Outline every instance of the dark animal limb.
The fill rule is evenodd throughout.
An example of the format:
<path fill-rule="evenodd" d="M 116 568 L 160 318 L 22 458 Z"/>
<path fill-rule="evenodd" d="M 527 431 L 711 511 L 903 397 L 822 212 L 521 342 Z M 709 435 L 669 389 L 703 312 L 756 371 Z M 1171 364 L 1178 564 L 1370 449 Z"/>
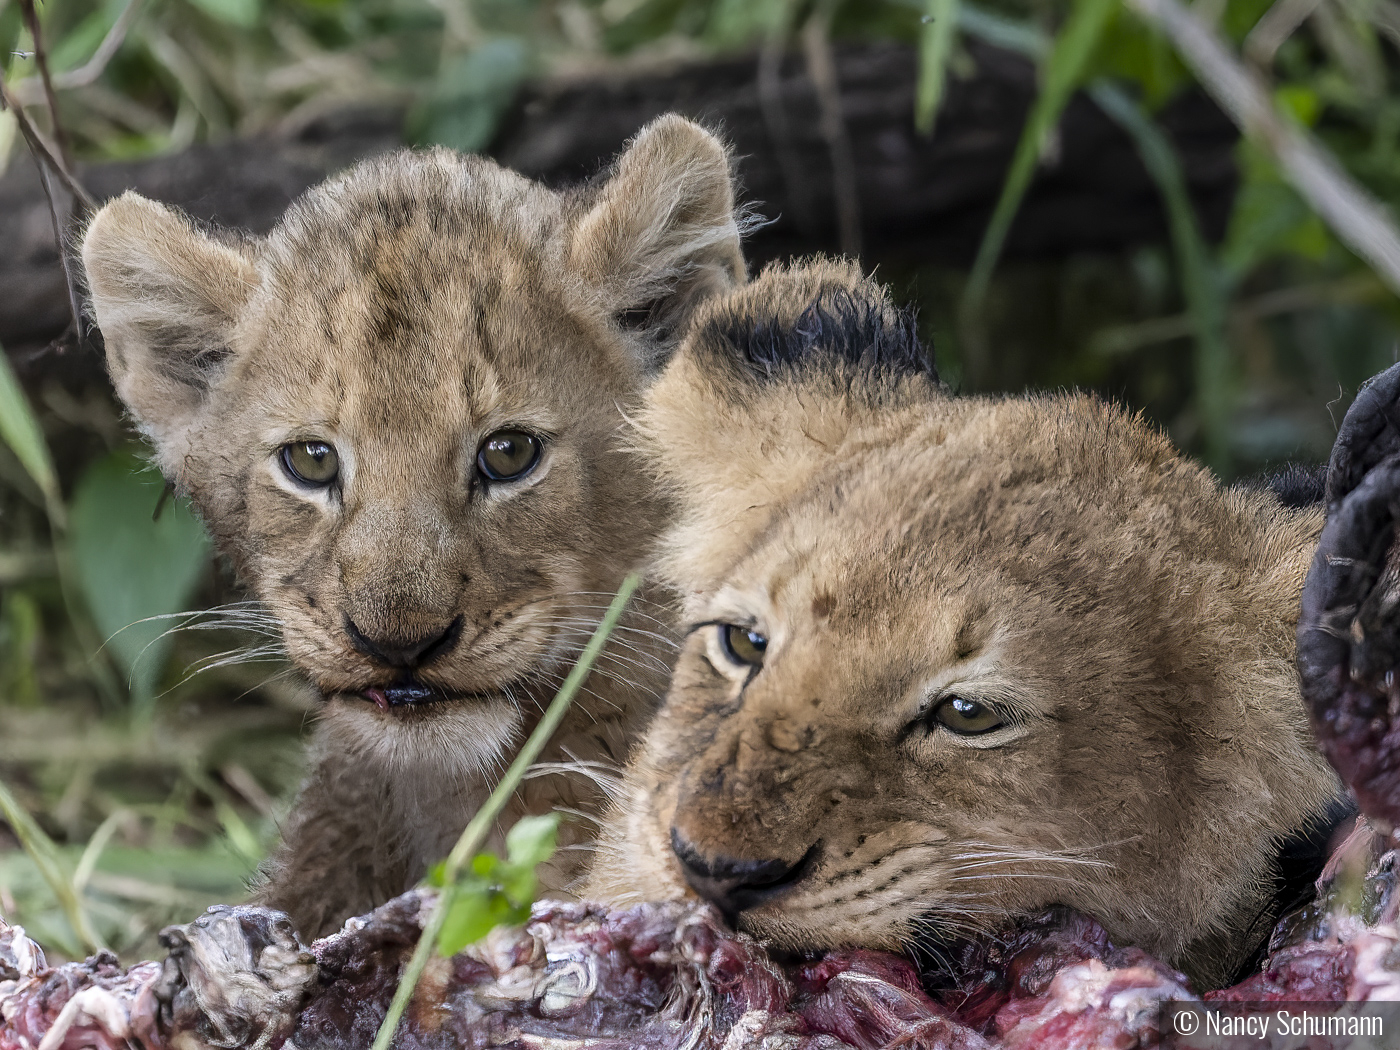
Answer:
<path fill-rule="evenodd" d="M 1321 750 L 1355 794 L 1363 814 L 1390 833 L 1400 824 L 1400 696 L 1395 671 L 1400 662 L 1400 595 L 1386 569 L 1400 507 L 1400 418 L 1396 403 L 1400 388 L 1400 365 L 1386 371 L 1361 392 L 1345 418 L 1331 458 L 1327 488 L 1329 515 L 1303 591 L 1298 633 L 1298 664 L 1304 695 Z"/>

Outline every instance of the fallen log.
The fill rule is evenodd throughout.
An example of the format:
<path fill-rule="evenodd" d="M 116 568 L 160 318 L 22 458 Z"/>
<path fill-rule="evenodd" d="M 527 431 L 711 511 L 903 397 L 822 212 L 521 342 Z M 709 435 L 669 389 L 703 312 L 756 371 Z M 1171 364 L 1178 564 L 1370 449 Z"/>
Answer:
<path fill-rule="evenodd" d="M 643 123 L 662 112 L 678 111 L 719 127 L 732 142 L 746 198 L 773 223 L 755 234 L 748 247 L 755 262 L 801 253 L 840 250 L 831 147 L 821 131 L 816 93 L 799 54 L 782 60 L 770 91 L 760 97 L 757 61 L 750 57 L 689 66 L 665 73 L 607 75 L 535 85 L 524 91 L 504 120 L 491 154 L 527 175 L 559 186 L 598 173 Z M 864 256 L 870 265 L 894 261 L 969 263 L 995 199 L 1036 86 L 1033 65 L 1014 53 L 971 43 L 976 75 L 951 81 L 935 135 L 925 139 L 913 130 L 914 50 L 898 43 L 844 44 L 836 51 L 836 69 L 851 155 Z M 349 110 L 285 131 L 249 140 L 197 146 L 174 156 L 85 166 L 79 176 L 99 200 L 129 188 L 181 207 L 200 220 L 260 231 L 268 229 L 297 194 L 346 163 L 400 144 L 401 113 L 391 109 Z M 1083 95 L 1072 102 L 1007 244 L 1008 256 L 1052 256 L 1091 250 L 1113 250 L 1166 237 L 1157 191 L 1125 135 Z M 63 332 L 68 322 L 67 301 L 46 205 L 32 162 L 20 156 L 0 182 L 0 340 L 30 372 L 100 371 L 91 355 L 33 354 Z M 1180 154 L 1188 184 L 1208 234 L 1221 234 L 1233 199 L 1235 128 L 1203 95 L 1184 94 L 1159 116 Z"/>

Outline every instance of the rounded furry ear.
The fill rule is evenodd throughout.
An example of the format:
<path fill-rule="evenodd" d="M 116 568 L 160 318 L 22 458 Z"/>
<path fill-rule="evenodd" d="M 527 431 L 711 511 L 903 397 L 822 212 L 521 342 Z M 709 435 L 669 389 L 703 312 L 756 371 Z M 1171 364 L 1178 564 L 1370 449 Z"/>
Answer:
<path fill-rule="evenodd" d="M 99 209 L 83 236 L 82 255 L 92 305 L 105 343 L 109 371 L 118 393 L 155 444 L 163 464 L 182 459 L 183 436 L 193 424 L 228 353 L 228 341 L 238 315 L 261 280 L 254 262 L 235 247 L 199 232 L 185 216 L 130 191 Z"/>
<path fill-rule="evenodd" d="M 670 113 L 649 123 L 632 141 L 573 228 L 569 251 L 570 264 L 606 291 L 609 307 L 624 326 L 644 331 L 653 347 L 652 364 L 670 348 L 692 307 L 705 297 L 743 283 L 746 273 L 740 243 L 741 231 L 727 149 L 716 137 L 696 123 Z"/>
<path fill-rule="evenodd" d="M 806 489 L 813 474 L 832 462 L 840 449 L 867 441 L 879 428 L 899 429 L 927 416 L 942 393 L 930 358 L 923 353 L 911 317 L 894 306 L 883 286 L 865 277 L 856 261 L 815 258 L 787 265 L 771 264 L 748 285 L 700 305 L 679 350 L 650 387 L 633 422 L 652 469 L 676 500 L 678 514 L 664 544 L 658 570 L 684 593 L 701 593 L 716 585 L 785 502 Z"/>

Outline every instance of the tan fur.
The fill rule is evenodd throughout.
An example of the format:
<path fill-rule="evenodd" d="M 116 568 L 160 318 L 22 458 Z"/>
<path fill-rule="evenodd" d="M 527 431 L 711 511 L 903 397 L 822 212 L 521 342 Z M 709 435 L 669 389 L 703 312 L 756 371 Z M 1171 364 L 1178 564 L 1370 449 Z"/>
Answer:
<path fill-rule="evenodd" d="M 1284 508 L 1270 495 L 1225 489 L 1140 418 L 1088 396 L 952 397 L 924 375 L 875 372 L 824 355 L 766 380 L 745 371 L 707 323 L 710 318 L 792 319 L 815 298 L 843 288 L 887 311 L 884 293 L 847 264 L 823 263 L 775 270 L 700 311 L 691 335 L 651 392 L 639 421 L 645 444 L 681 506 L 662 563 L 683 604 L 689 632 L 665 703 L 629 771 L 623 801 L 607 827 L 589 892 L 614 901 L 689 893 L 670 844 L 672 828 L 704 856 L 794 863 L 816 846 L 814 867 L 785 894 L 740 912 L 741 927 L 787 947 L 899 946 L 929 930 L 950 935 L 993 928 L 1007 917 L 1059 901 L 1099 917 L 1117 943 L 1142 945 L 1211 985 L 1240 960 L 1240 934 L 1264 907 L 1276 841 L 1315 820 L 1340 789 L 1312 745 L 1291 662 L 1299 592 L 1323 516 Z M 996 702 L 1021 722 L 990 737 L 962 736 L 919 720 L 936 696 Z M 727 671 L 714 623 L 751 625 L 769 640 L 763 665 L 747 683 Z"/>
<path fill-rule="evenodd" d="M 554 691 L 625 573 L 638 562 L 666 513 L 618 437 L 624 413 L 696 302 L 745 279 L 728 159 L 720 143 L 692 122 L 665 116 L 640 133 L 609 179 L 594 188 L 561 195 L 479 158 L 445 152 L 401 153 L 365 163 L 307 193 L 265 239 L 206 234 L 174 211 L 130 193 L 104 206 L 87 230 L 82 255 L 115 386 L 154 445 L 159 467 L 191 498 L 225 552 L 279 624 L 290 658 L 326 695 L 315 769 L 292 813 L 260 899 L 288 911 L 304 936 L 321 934 L 412 885 L 450 846 Z M 666 628 L 635 611 L 546 758 L 617 761 L 663 687 L 669 656 Z M 368 636 L 414 639 L 461 620 L 460 639 L 418 677 L 458 700 L 380 711 L 363 690 L 392 684 L 400 674 L 352 645 L 347 619 Z M 487 434 L 510 425 L 543 437 L 544 457 L 524 481 L 485 484 L 476 473 L 477 449 Z M 341 459 L 342 487 L 310 491 L 290 480 L 278 461 L 283 445 L 313 439 L 333 443 Z M 533 781 L 509 815 L 561 805 L 597 810 L 598 788 L 558 774 Z M 580 854 L 566 854 L 551 882 L 567 882 Z"/>

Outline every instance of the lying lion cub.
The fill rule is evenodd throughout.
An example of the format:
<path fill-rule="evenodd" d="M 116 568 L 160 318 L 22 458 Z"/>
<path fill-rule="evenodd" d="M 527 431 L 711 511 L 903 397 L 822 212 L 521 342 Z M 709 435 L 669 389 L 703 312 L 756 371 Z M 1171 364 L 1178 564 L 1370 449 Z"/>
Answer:
<path fill-rule="evenodd" d="M 1317 824 L 1342 790 L 1311 742 L 1292 663 L 1299 593 L 1323 519 L 1320 509 L 1288 510 L 1272 494 L 1225 489 L 1138 417 L 1088 396 L 952 397 L 939 385 L 907 319 L 852 265 L 820 262 L 777 270 L 702 308 L 682 348 L 649 395 L 638 424 L 660 474 L 679 499 L 680 517 L 665 539 L 661 568 L 683 597 L 686 637 L 668 696 L 631 768 L 592 875 L 591 894 L 613 900 L 700 895 L 716 903 L 744 929 L 786 947 L 883 946 L 993 929 L 1009 917 L 1058 901 L 1098 917 L 1120 944 L 1137 944 L 1179 965 L 1208 987 L 1228 973 L 1266 932 L 1278 843 Z"/>
<path fill-rule="evenodd" d="M 170 209 L 130 193 L 105 206 L 89 226 L 81 249 L 115 387 L 155 447 L 158 466 L 190 498 L 233 563 L 277 622 L 292 660 L 325 695 L 316 766 L 291 814 L 260 901 L 289 912 L 303 937 L 318 936 L 408 888 L 447 851 L 561 681 L 624 575 L 642 556 L 665 515 L 635 460 L 619 443 L 624 413 L 696 303 L 745 279 L 728 157 L 719 142 L 692 122 L 664 116 L 639 134 L 605 183 L 558 194 L 484 160 L 443 151 L 397 154 L 365 163 L 311 191 L 262 239 L 204 232 Z M 555 760 L 618 761 L 663 689 L 673 643 L 647 615 L 633 612 L 551 750 Z M 535 780 L 514 811 L 601 805 L 597 789 L 558 775 Z"/>

